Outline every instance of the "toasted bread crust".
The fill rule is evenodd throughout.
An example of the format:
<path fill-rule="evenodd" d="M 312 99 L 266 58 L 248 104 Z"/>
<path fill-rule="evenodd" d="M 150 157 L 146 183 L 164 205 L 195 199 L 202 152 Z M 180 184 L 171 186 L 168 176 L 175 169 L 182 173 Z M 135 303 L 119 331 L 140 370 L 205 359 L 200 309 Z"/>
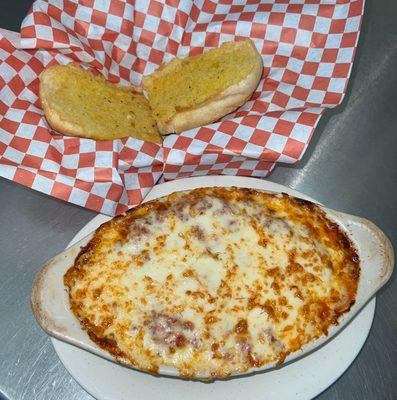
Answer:
<path fill-rule="evenodd" d="M 55 65 L 44 70 L 40 76 L 39 97 L 46 118 L 50 126 L 55 130 L 64 135 L 80 137 L 98 140 L 106 140 L 108 139 L 100 139 L 95 133 L 85 130 L 82 126 L 67 119 L 58 111 L 51 107 L 50 103 L 51 95 L 51 82 L 56 76 L 58 68 L 63 68 L 66 66 Z M 103 84 L 124 92 L 129 92 L 133 94 L 142 93 L 142 89 L 132 85 L 128 87 L 109 82 L 103 79 Z M 156 143 L 161 143 L 162 141 L 159 134 L 151 132 L 144 132 L 140 135 L 134 134 L 129 135 L 138 139 L 150 141 Z M 70 63 L 65 67 L 72 68 L 83 68 L 77 63 Z M 89 70 L 85 73 L 94 75 Z M 85 96 L 89 96 L 89 93 L 84 93 Z M 109 137 L 109 140 L 114 139 Z"/>
<path fill-rule="evenodd" d="M 229 87 L 215 96 L 203 103 L 191 108 L 176 112 L 170 120 L 165 123 L 157 119 L 158 128 L 161 134 L 179 133 L 186 130 L 209 124 L 232 112 L 245 103 L 251 96 L 258 84 L 262 75 L 263 67 L 263 62 L 259 53 L 251 40 L 246 40 L 255 50 L 256 57 L 254 70 L 242 81 Z M 176 59 L 159 68 L 155 73 L 160 76 L 164 73 L 168 73 L 177 67 L 182 59 Z M 163 68 L 168 67 L 166 72 Z"/>

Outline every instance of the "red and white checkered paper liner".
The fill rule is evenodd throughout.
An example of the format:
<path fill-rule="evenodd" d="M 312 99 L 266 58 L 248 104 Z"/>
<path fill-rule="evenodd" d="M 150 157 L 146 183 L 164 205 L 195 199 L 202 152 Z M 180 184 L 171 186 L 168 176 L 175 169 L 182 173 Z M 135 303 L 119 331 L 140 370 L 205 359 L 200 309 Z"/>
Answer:
<path fill-rule="evenodd" d="M 0 175 L 61 199 L 108 214 L 117 214 L 140 202 L 147 191 L 163 176 L 166 180 L 195 175 L 220 174 L 266 176 L 277 162 L 293 163 L 301 159 L 323 110 L 340 104 L 345 92 L 358 39 L 365 0 L 237 1 L 117 0 L 37 0 L 23 22 L 20 36 L 0 29 Z M 241 40 L 250 36 L 262 56 L 264 64 L 263 78 L 250 101 L 234 113 L 213 124 L 167 137 L 161 146 L 130 138 L 99 142 L 88 139 L 65 137 L 50 131 L 38 102 L 38 76 L 47 65 L 77 61 L 97 69 L 111 81 L 140 85 L 142 77 L 176 56 L 199 54 L 226 41 Z"/>

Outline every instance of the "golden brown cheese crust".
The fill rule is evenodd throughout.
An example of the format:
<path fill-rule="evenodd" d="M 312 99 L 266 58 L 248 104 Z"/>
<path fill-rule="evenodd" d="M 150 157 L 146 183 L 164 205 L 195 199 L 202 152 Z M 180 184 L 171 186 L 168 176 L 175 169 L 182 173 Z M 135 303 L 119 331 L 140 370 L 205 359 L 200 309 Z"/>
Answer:
<path fill-rule="evenodd" d="M 65 275 L 64 282 L 68 288 L 71 309 L 93 341 L 123 362 L 156 373 L 161 365 L 174 366 L 183 377 L 224 377 L 275 362 L 282 363 L 287 355 L 298 350 L 305 344 L 327 333 L 330 326 L 336 324 L 340 315 L 348 311 L 355 300 L 360 271 L 358 255 L 346 234 L 314 203 L 284 195 L 276 195 L 248 189 L 230 188 L 203 188 L 190 191 L 179 192 L 139 206 L 101 226 Z"/>

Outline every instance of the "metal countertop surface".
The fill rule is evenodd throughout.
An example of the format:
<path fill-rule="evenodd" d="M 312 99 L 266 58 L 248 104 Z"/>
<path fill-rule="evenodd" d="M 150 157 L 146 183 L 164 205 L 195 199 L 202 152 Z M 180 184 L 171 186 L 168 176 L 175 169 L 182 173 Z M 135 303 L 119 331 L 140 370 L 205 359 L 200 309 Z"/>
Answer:
<path fill-rule="evenodd" d="M 347 93 L 342 105 L 323 116 L 303 160 L 293 166 L 283 165 L 277 167 L 268 179 L 289 186 L 313 197 L 329 207 L 368 218 L 377 224 L 390 238 L 397 250 L 397 21 L 397 2 L 393 0 L 368 0 L 357 53 Z M 37 324 L 31 312 L 29 301 L 31 286 L 35 273 L 46 260 L 62 250 L 77 232 L 97 214 L 18 185 L 0 178 L 0 399 L 18 400 L 23 399 L 54 400 L 86 400 L 93 399 L 71 377 L 58 359 L 48 337 Z M 397 284 L 394 273 L 389 284 L 378 294 L 375 319 L 368 339 L 356 360 L 339 380 L 319 396 L 318 400 L 366 399 L 377 400 L 397 399 Z M 1 0 L 0 27 L 17 31 L 31 1 L 25 0 Z"/>

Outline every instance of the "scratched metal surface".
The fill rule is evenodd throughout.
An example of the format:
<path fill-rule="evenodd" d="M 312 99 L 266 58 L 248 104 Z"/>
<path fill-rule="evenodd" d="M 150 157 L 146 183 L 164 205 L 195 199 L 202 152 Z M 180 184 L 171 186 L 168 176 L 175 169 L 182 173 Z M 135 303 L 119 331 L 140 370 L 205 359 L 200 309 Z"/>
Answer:
<path fill-rule="evenodd" d="M 342 106 L 328 113 L 322 120 L 303 160 L 293 167 L 285 166 L 278 167 L 271 176 L 271 180 L 290 186 L 311 196 L 331 207 L 364 216 L 374 221 L 388 234 L 397 249 L 397 208 L 397 22 L 397 2 L 393 0 L 367 1 L 366 13 L 358 52 L 348 93 Z M 34 274 L 43 262 L 64 248 L 71 238 L 96 214 L 54 199 L 4 180 L 0 181 L 0 398 L 15 400 L 87 400 L 92 399 L 68 374 L 56 356 L 48 338 L 37 325 L 30 311 L 29 294 Z M 355 362 L 337 382 L 316 399 L 323 400 L 357 399 L 388 400 L 397 399 L 397 313 L 397 283 L 394 275 L 391 282 L 379 295 L 375 320 L 368 340 Z M 17 30 L 21 20 L 31 2 L 27 0 L 1 0 L 0 27 Z"/>

